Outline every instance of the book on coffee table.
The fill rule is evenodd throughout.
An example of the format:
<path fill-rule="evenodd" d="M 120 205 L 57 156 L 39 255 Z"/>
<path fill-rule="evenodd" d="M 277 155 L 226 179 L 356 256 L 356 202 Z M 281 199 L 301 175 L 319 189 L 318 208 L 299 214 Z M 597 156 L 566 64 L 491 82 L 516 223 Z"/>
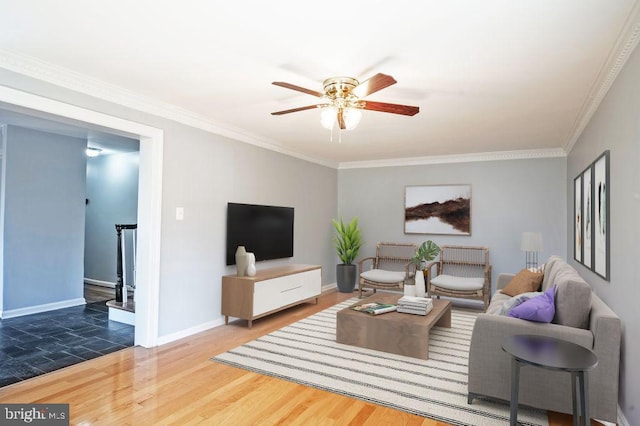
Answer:
<path fill-rule="evenodd" d="M 422 308 L 417 308 L 401 306 L 399 305 L 397 308 L 397 312 L 402 313 L 418 315 L 426 316 L 433 308 L 433 305 L 428 306 L 430 307 Z"/>
<path fill-rule="evenodd" d="M 397 306 L 393 304 L 386 304 L 375 302 L 371 302 L 373 303 L 369 303 L 353 306 L 352 309 L 357 311 L 362 312 L 368 313 L 372 315 L 377 315 L 385 313 L 390 312 L 396 311 Z"/>

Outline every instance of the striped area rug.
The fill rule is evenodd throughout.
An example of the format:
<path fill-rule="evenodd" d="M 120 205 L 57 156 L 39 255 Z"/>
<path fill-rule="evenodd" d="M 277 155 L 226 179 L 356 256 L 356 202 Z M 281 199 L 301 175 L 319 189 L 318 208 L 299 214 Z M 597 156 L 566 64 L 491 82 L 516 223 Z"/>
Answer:
<path fill-rule="evenodd" d="M 255 340 L 212 358 L 217 362 L 347 396 L 455 425 L 490 425 L 509 424 L 509 405 L 476 399 L 472 405 L 467 404 L 467 366 L 469 345 L 476 312 L 453 308 L 452 314 L 452 328 L 434 327 L 430 333 L 429 360 L 423 360 L 335 343 L 336 312 L 357 302 L 358 298 L 353 298 Z M 546 412 L 521 408 L 517 417 L 521 425 L 548 425 Z"/>

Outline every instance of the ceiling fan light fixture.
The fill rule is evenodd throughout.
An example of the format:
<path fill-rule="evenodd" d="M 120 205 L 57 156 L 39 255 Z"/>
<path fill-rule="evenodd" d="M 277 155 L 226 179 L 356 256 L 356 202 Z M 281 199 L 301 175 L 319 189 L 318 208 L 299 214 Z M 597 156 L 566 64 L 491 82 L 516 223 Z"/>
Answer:
<path fill-rule="evenodd" d="M 360 121 L 362 117 L 362 111 L 358 108 L 349 107 L 343 109 L 343 118 L 345 122 L 346 130 L 351 130 L 356 128 Z"/>
<path fill-rule="evenodd" d="M 352 77 L 335 77 L 327 79 L 323 82 L 324 93 L 287 83 L 276 81 L 271 84 L 315 96 L 320 98 L 322 103 L 273 112 L 272 115 L 280 115 L 317 108 L 321 108 L 321 126 L 332 131 L 337 123 L 340 130 L 354 130 L 358 125 L 362 116 L 362 110 L 369 110 L 411 116 L 419 113 L 419 107 L 372 101 L 361 99 L 398 82 L 392 77 L 383 73 L 378 73 L 362 83 Z"/>
<path fill-rule="evenodd" d="M 362 117 L 362 111 L 356 107 L 346 107 L 342 109 L 342 115 L 345 126 L 345 130 L 352 130 L 357 127 Z M 330 106 L 322 108 L 320 122 L 323 128 L 328 130 L 332 130 L 336 124 L 339 108 L 334 106 Z"/>
<path fill-rule="evenodd" d="M 328 106 L 321 109 L 321 120 L 320 120 L 322 127 L 328 130 L 332 130 L 334 126 L 336 121 L 337 109 L 332 106 Z"/>

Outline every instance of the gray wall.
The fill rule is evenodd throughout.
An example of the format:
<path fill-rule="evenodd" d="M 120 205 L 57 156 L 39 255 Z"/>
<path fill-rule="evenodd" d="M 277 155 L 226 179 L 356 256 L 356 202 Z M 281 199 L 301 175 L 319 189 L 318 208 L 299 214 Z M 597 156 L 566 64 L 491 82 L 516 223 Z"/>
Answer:
<path fill-rule="evenodd" d="M 493 283 L 500 272 L 516 272 L 524 267 L 524 253 L 520 251 L 521 234 L 525 231 L 539 231 L 543 234 L 544 251 L 540 255 L 541 264 L 551 254 L 562 255 L 566 252 L 566 221 L 561 220 L 566 216 L 566 189 L 560 183 L 566 180 L 565 158 L 478 162 L 399 167 L 386 167 L 363 169 L 349 169 L 339 171 L 339 210 L 346 219 L 357 215 L 361 224 L 364 244 L 360 257 L 374 255 L 376 243 L 380 241 L 401 242 L 420 242 L 430 239 L 438 244 L 475 245 L 489 246 L 493 271 Z M 471 236 L 455 236 L 404 234 L 404 197 L 405 185 L 471 184 L 472 203 L 471 208 Z"/>
<path fill-rule="evenodd" d="M 257 266 L 263 268 L 283 263 L 310 263 L 323 265 L 323 283 L 335 282 L 335 265 L 337 260 L 331 244 L 331 220 L 337 212 L 337 171 L 332 169 L 242 143 L 165 119 L 101 100 L 2 69 L 0 75 L 3 85 L 162 129 L 164 133 L 160 290 L 159 337 L 166 336 L 220 320 L 221 275 L 234 273 L 234 267 L 225 266 L 226 205 L 230 201 L 282 205 L 294 207 L 296 216 L 294 258 L 277 261 L 260 262 Z M 184 207 L 184 221 L 175 221 L 175 207 Z"/>
<path fill-rule="evenodd" d="M 4 311 L 75 299 L 83 297 L 83 280 L 84 230 L 85 214 L 84 210 L 86 165 L 85 156 L 86 140 L 61 136 L 8 125 L 5 151 L 6 159 L 4 238 Z"/>
<path fill-rule="evenodd" d="M 116 280 L 116 260 L 117 236 L 114 224 L 135 224 L 137 220 L 138 194 L 139 152 L 105 155 L 87 159 L 87 198 L 89 202 L 86 207 L 84 278 L 107 282 L 115 284 Z M 126 256 L 127 280 L 126 284 L 131 284 L 133 271 L 131 239 L 132 234 L 129 230 L 122 234 L 127 244 L 125 252 Z"/>
<path fill-rule="evenodd" d="M 163 213 L 160 312 L 176 312 L 171 323 L 161 323 L 161 334 L 189 327 L 189 320 L 197 324 L 220 316 L 221 275 L 235 273 L 235 266 L 225 266 L 226 242 L 226 211 L 228 202 L 263 204 L 293 207 L 295 211 L 294 238 L 294 258 L 290 259 L 257 262 L 257 269 L 266 268 L 285 263 L 305 263 L 322 265 L 323 283 L 335 282 L 335 261 L 331 244 L 331 218 L 335 216 L 337 195 L 337 171 L 331 169 L 183 126 L 166 126 L 165 131 Z M 184 207 L 184 221 L 175 221 L 175 207 Z"/>
<path fill-rule="evenodd" d="M 623 337 L 619 402 L 629 425 L 640 425 L 640 334 L 638 302 L 640 298 L 640 263 L 637 258 L 640 253 L 640 227 L 638 223 L 640 216 L 640 51 L 636 48 L 576 144 L 568 156 L 567 177 L 568 205 L 573 206 L 573 179 L 605 150 L 610 150 L 610 245 L 611 266 L 610 282 L 606 281 L 573 260 L 573 211 L 568 211 L 567 224 L 570 231 L 567 236 L 567 259 L 592 286 L 595 292 L 621 317 L 623 325 Z"/>

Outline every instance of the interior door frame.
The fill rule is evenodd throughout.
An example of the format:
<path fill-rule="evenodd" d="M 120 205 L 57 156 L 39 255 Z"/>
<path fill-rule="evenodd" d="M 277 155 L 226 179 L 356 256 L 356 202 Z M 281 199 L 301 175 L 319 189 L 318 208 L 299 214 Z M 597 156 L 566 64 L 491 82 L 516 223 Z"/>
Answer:
<path fill-rule="evenodd" d="M 140 159 L 138 197 L 138 249 L 136 259 L 137 268 L 135 277 L 136 289 L 135 344 L 148 348 L 158 346 L 159 296 L 161 237 L 162 185 L 164 130 L 29 93 L 0 85 L 0 102 L 54 115 L 63 118 L 80 121 L 90 126 L 98 126 L 113 130 L 120 134 L 140 140 Z M 3 269 L 0 261 L 0 313 L 3 305 Z M 0 259 L 3 259 L 3 248 L 0 242 Z M 4 229 L 4 223 L 0 223 L 0 228 Z"/>

